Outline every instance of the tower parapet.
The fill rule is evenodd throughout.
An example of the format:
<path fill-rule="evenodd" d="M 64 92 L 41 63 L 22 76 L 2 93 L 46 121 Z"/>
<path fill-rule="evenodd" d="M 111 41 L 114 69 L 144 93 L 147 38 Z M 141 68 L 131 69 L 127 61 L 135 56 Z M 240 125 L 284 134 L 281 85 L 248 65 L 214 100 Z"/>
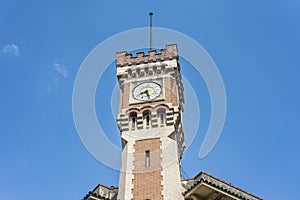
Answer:
<path fill-rule="evenodd" d="M 166 49 L 161 49 L 159 53 L 155 50 L 150 50 L 148 54 L 144 54 L 144 52 L 140 52 L 135 55 L 137 56 L 134 56 L 125 51 L 119 52 L 117 52 L 116 65 L 117 67 L 121 67 L 134 65 L 145 64 L 151 62 L 151 63 L 159 61 L 162 61 L 176 59 L 178 58 L 177 44 L 169 44 L 171 45 L 166 45 Z"/>

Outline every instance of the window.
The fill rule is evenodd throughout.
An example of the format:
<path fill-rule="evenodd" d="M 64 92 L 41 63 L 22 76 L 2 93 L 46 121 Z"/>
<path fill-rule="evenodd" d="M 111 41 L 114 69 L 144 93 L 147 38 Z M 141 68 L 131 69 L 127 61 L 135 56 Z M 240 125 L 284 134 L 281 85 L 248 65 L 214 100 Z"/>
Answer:
<path fill-rule="evenodd" d="M 134 130 L 136 123 L 136 118 L 134 117 L 132 117 L 132 127 Z"/>
<path fill-rule="evenodd" d="M 149 71 L 148 68 L 145 68 L 144 70 L 146 75 L 148 75 Z"/>
<path fill-rule="evenodd" d="M 148 110 L 143 112 L 143 117 L 144 125 L 146 128 L 150 128 L 149 127 L 151 123 L 150 113 Z"/>
<path fill-rule="evenodd" d="M 130 119 L 129 120 L 131 121 L 129 121 L 131 129 L 133 130 L 136 129 L 137 119 L 137 113 L 133 112 L 131 113 L 130 114 Z"/>
<path fill-rule="evenodd" d="M 166 116 L 165 111 L 164 109 L 160 109 L 157 111 L 158 115 L 158 121 L 160 126 L 164 126 L 166 122 L 166 118 L 165 120 Z"/>
<path fill-rule="evenodd" d="M 151 151 L 147 150 L 145 152 L 145 164 L 146 168 L 150 167 L 150 152 Z"/>
<path fill-rule="evenodd" d="M 157 67 L 155 65 L 153 68 L 153 72 L 156 73 L 157 69 Z"/>
<path fill-rule="evenodd" d="M 146 126 L 149 126 L 150 118 L 150 116 L 148 114 L 146 117 Z"/>
<path fill-rule="evenodd" d="M 160 117 L 160 122 L 162 126 L 164 123 L 164 116 L 161 112 Z"/>

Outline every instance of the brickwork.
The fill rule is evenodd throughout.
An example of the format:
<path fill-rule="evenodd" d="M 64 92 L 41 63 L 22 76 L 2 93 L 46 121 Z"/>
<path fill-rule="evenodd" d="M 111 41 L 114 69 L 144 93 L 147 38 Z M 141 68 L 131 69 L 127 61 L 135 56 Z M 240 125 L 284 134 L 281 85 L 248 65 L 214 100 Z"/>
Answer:
<path fill-rule="evenodd" d="M 134 200 L 145 200 L 147 199 L 152 200 L 156 200 L 163 199 L 162 194 L 163 187 L 161 184 L 163 178 L 161 174 L 162 169 L 161 168 L 161 142 L 159 138 L 153 138 L 155 139 L 140 140 L 135 143 L 134 147 L 135 151 L 134 160 L 134 169 L 133 187 L 132 192 Z M 146 151 L 150 151 L 150 165 L 146 168 Z"/>
<path fill-rule="evenodd" d="M 131 93 L 130 88 L 130 84 L 127 83 L 123 85 L 124 89 L 123 97 L 122 101 L 123 101 L 122 105 L 123 104 L 122 108 L 127 108 L 129 104 L 129 100 Z"/>
<path fill-rule="evenodd" d="M 121 109 L 126 109 L 135 108 L 139 106 L 141 107 L 146 105 L 148 106 L 162 104 L 172 103 L 172 106 L 178 106 L 177 89 L 176 80 L 170 77 L 165 77 L 164 80 L 163 90 L 164 94 L 164 99 L 156 101 L 144 102 L 143 102 L 136 104 L 131 104 L 130 106 L 130 95 L 132 95 L 132 91 L 130 91 L 130 83 L 124 83 L 120 93 L 120 100 L 119 111 L 121 111 Z M 151 81 L 151 79 L 148 80 Z"/>
<path fill-rule="evenodd" d="M 177 96 L 177 92 L 176 81 L 173 79 L 169 77 L 165 78 L 165 102 L 172 102 L 173 107 L 174 106 L 178 106 Z"/>

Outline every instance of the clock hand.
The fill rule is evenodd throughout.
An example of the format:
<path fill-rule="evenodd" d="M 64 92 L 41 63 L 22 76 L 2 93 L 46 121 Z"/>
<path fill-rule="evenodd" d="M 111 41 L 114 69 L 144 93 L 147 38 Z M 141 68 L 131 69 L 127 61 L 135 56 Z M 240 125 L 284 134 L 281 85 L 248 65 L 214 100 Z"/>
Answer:
<path fill-rule="evenodd" d="M 146 95 L 149 97 L 149 91 L 147 90 L 145 90 Z"/>
<path fill-rule="evenodd" d="M 145 95 L 149 96 L 149 92 L 150 91 L 146 90 L 139 93 L 142 95 L 143 94 L 147 94 Z"/>
<path fill-rule="evenodd" d="M 146 91 L 142 91 L 141 93 L 140 91 L 140 95 L 144 94 L 145 92 Z"/>

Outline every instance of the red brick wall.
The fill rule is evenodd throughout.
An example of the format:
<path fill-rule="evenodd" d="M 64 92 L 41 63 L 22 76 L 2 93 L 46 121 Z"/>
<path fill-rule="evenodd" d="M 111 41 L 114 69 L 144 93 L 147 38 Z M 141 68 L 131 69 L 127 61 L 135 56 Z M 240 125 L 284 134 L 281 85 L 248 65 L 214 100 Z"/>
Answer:
<path fill-rule="evenodd" d="M 135 151 L 134 160 L 134 169 L 133 188 L 132 192 L 134 200 L 145 200 L 147 199 L 152 200 L 156 200 L 163 199 L 162 194 L 162 190 L 163 188 L 161 184 L 162 180 L 161 171 L 161 143 L 159 137 L 154 139 L 149 139 L 136 141 L 134 147 Z M 150 165 L 147 169 L 146 164 L 146 155 L 145 151 L 150 151 Z"/>
<path fill-rule="evenodd" d="M 165 77 L 164 80 L 164 84 L 162 89 L 164 90 L 165 95 L 165 99 L 160 101 L 156 101 L 141 103 L 138 104 L 138 106 L 152 105 L 159 105 L 160 103 L 164 104 L 165 103 L 172 103 L 174 107 L 175 106 L 178 106 L 177 89 L 176 81 L 173 79 L 169 77 Z M 123 90 L 120 91 L 120 100 L 119 111 L 124 108 L 136 108 L 137 106 L 136 104 L 129 105 L 129 101 L 131 94 L 132 96 L 132 91 L 130 91 L 130 83 L 125 83 L 121 86 L 123 86 Z"/>

